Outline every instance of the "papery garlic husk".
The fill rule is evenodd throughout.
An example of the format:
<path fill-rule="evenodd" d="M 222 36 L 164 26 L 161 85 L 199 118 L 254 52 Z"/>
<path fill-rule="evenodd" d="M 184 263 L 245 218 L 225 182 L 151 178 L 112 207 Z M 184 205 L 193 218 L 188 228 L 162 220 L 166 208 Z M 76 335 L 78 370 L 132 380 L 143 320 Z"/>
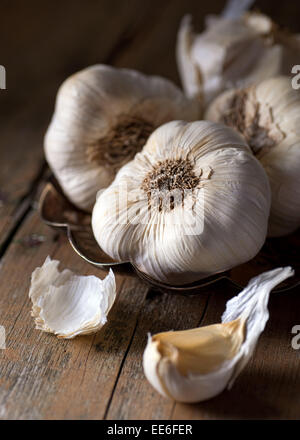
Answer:
<path fill-rule="evenodd" d="M 55 334 L 59 337 L 68 339 L 73 338 L 78 335 L 82 335 L 97 332 L 107 321 L 107 316 L 115 300 L 116 294 L 116 287 L 114 274 L 111 269 L 105 280 L 102 280 L 94 276 L 79 276 L 67 269 L 60 272 L 58 270 L 59 261 L 47 257 L 44 263 L 41 267 L 36 268 L 32 274 L 29 295 L 33 303 L 31 315 L 35 318 L 36 329 Z"/>
<path fill-rule="evenodd" d="M 253 353 L 260 335 L 264 329 L 269 317 L 267 306 L 270 292 L 274 287 L 294 273 L 290 267 L 285 267 L 266 272 L 250 280 L 248 286 L 237 296 L 227 302 L 226 309 L 222 317 L 222 323 L 183 331 L 172 331 L 149 336 L 143 359 L 144 372 L 149 382 L 160 394 L 180 402 L 198 402 L 209 399 L 219 394 L 226 388 L 230 388 L 249 360 Z"/>
<path fill-rule="evenodd" d="M 133 70 L 116 68 L 105 65 L 95 65 L 73 75 L 64 82 L 57 95 L 55 112 L 45 137 L 45 152 L 47 160 L 67 198 L 81 209 L 91 211 L 98 190 L 107 187 L 113 180 L 118 169 L 133 158 L 136 152 L 140 151 L 152 131 L 161 124 L 174 119 L 196 120 L 200 115 L 199 104 L 189 99 L 169 80 L 156 76 L 148 76 Z"/>
<path fill-rule="evenodd" d="M 117 261 L 130 261 L 140 270 L 156 280 L 177 285 L 188 283 L 231 268 L 248 260 L 255 256 L 263 244 L 266 236 L 270 202 L 270 190 L 267 177 L 262 167 L 251 152 L 244 139 L 232 130 L 223 125 L 205 121 L 190 122 L 174 121 L 159 127 L 150 137 L 142 152 L 120 170 L 112 184 L 105 190 L 99 192 L 92 216 L 92 226 L 94 235 L 101 249 Z"/>
<path fill-rule="evenodd" d="M 269 178 L 271 187 L 272 197 L 268 236 L 283 236 L 295 231 L 300 225 L 300 96 L 299 91 L 292 88 L 291 80 L 286 76 L 281 76 L 262 81 L 245 89 L 226 91 L 213 101 L 207 111 L 205 117 L 210 120 L 223 123 L 235 129 L 244 136 L 252 150 L 263 166 Z"/>
<path fill-rule="evenodd" d="M 249 12 L 238 18 L 215 17 L 207 20 L 206 28 L 201 34 L 195 34 L 192 27 L 190 16 L 184 16 L 179 30 L 176 50 L 177 54 L 177 62 L 183 86 L 187 96 L 200 98 L 207 104 L 222 91 L 236 87 L 244 87 L 258 81 L 280 74 L 287 74 L 291 72 L 291 67 L 299 63 L 300 51 L 300 40 L 298 35 L 292 35 L 282 31 L 265 15 L 259 13 Z"/>

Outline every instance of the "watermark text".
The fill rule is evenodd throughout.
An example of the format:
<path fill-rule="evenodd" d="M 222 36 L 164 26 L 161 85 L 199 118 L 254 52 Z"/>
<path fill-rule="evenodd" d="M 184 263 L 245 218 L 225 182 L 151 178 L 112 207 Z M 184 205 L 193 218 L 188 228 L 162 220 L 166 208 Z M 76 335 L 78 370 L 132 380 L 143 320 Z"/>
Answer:
<path fill-rule="evenodd" d="M 0 89 L 2 89 L 2 90 L 6 89 L 6 70 L 4 66 L 2 65 L 0 65 Z"/>

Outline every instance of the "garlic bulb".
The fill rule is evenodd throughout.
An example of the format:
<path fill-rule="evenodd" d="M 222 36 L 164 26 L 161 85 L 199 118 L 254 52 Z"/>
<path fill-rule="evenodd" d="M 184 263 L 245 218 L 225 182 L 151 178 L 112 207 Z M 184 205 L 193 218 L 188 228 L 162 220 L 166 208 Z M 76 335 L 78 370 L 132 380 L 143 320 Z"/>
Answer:
<path fill-rule="evenodd" d="M 248 362 L 253 353 L 260 335 L 264 329 L 269 317 L 267 306 L 270 292 L 274 287 L 294 273 L 290 267 L 285 267 L 266 272 L 250 280 L 248 286 L 237 296 L 227 302 L 226 309 L 222 317 L 222 323 L 183 331 L 172 331 L 149 336 L 143 359 L 144 372 L 149 382 L 160 394 L 180 402 L 198 402 L 212 398 L 222 392 L 226 387 L 231 388 L 235 380 Z"/>
<path fill-rule="evenodd" d="M 179 30 L 177 44 L 177 60 L 179 71 L 185 92 L 189 97 L 201 97 L 207 104 L 221 91 L 235 87 L 244 87 L 254 82 L 268 78 L 278 74 L 285 74 L 290 73 L 291 67 L 299 62 L 300 52 L 300 39 L 295 35 L 290 35 L 278 29 L 276 25 L 265 14 L 253 13 L 246 13 L 239 18 L 215 17 L 207 22 L 207 26 L 203 33 L 197 35 L 193 32 L 190 16 L 184 16 Z"/>
<path fill-rule="evenodd" d="M 266 234 L 270 203 L 270 191 L 267 177 L 262 167 L 252 154 L 244 139 L 231 129 L 208 121 L 193 122 L 173 121 L 162 126 L 152 133 L 141 153 L 119 171 L 113 183 L 106 189 L 99 192 L 92 216 L 92 226 L 94 235 L 100 247 L 109 255 L 117 261 L 130 261 L 142 271 L 154 279 L 173 284 L 189 283 L 240 264 L 254 257 L 263 244 Z"/>
<path fill-rule="evenodd" d="M 299 91 L 292 89 L 291 80 L 283 76 L 265 80 L 247 88 L 227 91 L 214 100 L 207 110 L 205 117 L 210 120 L 224 123 L 235 129 L 244 136 L 256 157 L 260 160 L 270 180 L 272 196 L 271 209 L 269 224 L 269 236 L 281 236 L 292 232 L 300 226 L 300 96 Z"/>
<path fill-rule="evenodd" d="M 119 69 L 104 65 L 95 65 L 73 75 L 62 84 L 57 96 L 55 112 L 45 137 L 45 150 L 46 158 L 65 194 L 76 206 L 84 210 L 91 211 L 98 190 L 106 187 L 112 182 L 118 169 L 133 158 L 137 151 L 141 150 L 151 132 L 158 126 L 173 119 L 198 120 L 200 109 L 199 104 L 186 98 L 180 90 L 169 80 L 155 76 L 147 76 L 133 70 Z"/>
<path fill-rule="evenodd" d="M 35 269 L 31 277 L 31 284 L 29 294 L 33 304 L 32 311 L 32 315 L 35 319 L 36 328 L 46 332 L 53 333 L 59 337 L 68 339 L 73 338 L 78 335 L 93 333 L 97 331 L 106 323 L 108 314 L 115 300 L 116 292 L 115 278 L 111 269 L 105 280 L 101 280 L 94 276 L 78 276 L 66 268 L 60 273 L 57 268 L 60 261 L 50 259 L 48 256 L 43 265 Z"/>

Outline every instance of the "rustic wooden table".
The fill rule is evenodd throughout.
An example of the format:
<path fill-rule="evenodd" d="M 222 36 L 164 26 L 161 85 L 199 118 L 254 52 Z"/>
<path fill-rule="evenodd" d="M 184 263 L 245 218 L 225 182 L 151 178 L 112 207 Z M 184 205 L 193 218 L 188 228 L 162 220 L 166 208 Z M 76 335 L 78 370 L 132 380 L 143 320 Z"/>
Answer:
<path fill-rule="evenodd" d="M 300 288 L 288 292 L 271 294 L 270 319 L 258 345 L 255 356 L 238 379 L 232 390 L 204 403 L 193 405 L 176 404 L 163 398 L 149 385 L 144 376 L 141 362 L 147 334 L 172 329 L 182 329 L 219 322 L 226 301 L 237 291 L 227 285 L 212 286 L 202 293 L 193 297 L 155 293 L 137 279 L 124 275 L 117 275 L 118 296 L 107 325 L 97 334 L 64 341 L 34 329 L 28 290 L 32 271 L 43 263 L 47 255 L 61 261 L 61 266 L 70 268 L 79 274 L 95 274 L 103 279 L 105 272 L 90 266 L 73 252 L 64 235 L 56 232 L 41 222 L 36 210 L 36 198 L 47 174 L 42 148 L 43 136 L 52 113 L 57 88 L 68 75 L 86 66 L 100 62 L 139 69 L 145 72 L 164 75 L 178 82 L 174 53 L 174 47 L 179 20 L 185 12 L 191 12 L 200 26 L 205 14 L 222 10 L 224 1 L 202 2 L 195 0 L 116 1 L 112 0 L 90 1 L 39 2 L 27 1 L 2 2 L 0 21 L 1 63 L 7 68 L 7 90 L 0 90 L 1 119 L 0 124 L 0 259 L 0 324 L 6 329 L 6 349 L 0 349 L 0 418 L 5 419 L 168 419 L 300 418 L 300 352 L 291 348 L 292 327 L 300 322 Z M 257 4 L 282 24 L 299 31 L 297 2 L 288 2 L 284 9 L 274 1 L 262 1 Z"/>

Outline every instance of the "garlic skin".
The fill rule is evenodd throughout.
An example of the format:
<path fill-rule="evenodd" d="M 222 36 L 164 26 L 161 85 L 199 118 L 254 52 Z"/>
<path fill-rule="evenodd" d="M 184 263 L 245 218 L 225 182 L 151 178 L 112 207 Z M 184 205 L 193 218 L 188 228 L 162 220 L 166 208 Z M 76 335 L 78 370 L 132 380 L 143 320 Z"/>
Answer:
<path fill-rule="evenodd" d="M 174 119 L 196 120 L 200 115 L 199 103 L 189 99 L 169 80 L 156 76 L 148 76 L 133 70 L 116 68 L 105 65 L 95 65 L 72 75 L 63 83 L 58 92 L 54 114 L 45 137 L 44 147 L 46 158 L 67 198 L 76 206 L 87 211 L 91 211 L 99 189 L 107 187 L 113 180 L 118 169 L 133 158 L 136 152 L 141 150 L 150 134 L 157 126 Z"/>
<path fill-rule="evenodd" d="M 115 300 L 116 294 L 116 287 L 114 274 L 111 269 L 105 280 L 101 280 L 94 276 L 77 276 L 71 271 L 66 269 L 59 273 L 58 269 L 59 261 L 53 260 L 48 256 L 44 262 L 43 266 L 36 268 L 32 274 L 29 295 L 33 303 L 31 315 L 35 318 L 36 329 L 55 334 L 60 338 L 71 339 L 78 335 L 83 335 L 96 332 L 107 322 L 107 316 Z"/>
<path fill-rule="evenodd" d="M 147 344 L 143 357 L 143 365 L 145 376 L 154 388 L 162 395 L 180 402 L 200 402 L 216 396 L 226 388 L 231 388 L 235 380 L 246 365 L 253 353 L 260 335 L 264 329 L 269 317 L 268 308 L 267 309 L 270 291 L 281 282 L 295 273 L 290 267 L 285 267 L 266 272 L 250 280 L 248 286 L 237 296 L 227 302 L 226 309 L 222 317 L 222 324 L 217 324 L 184 331 L 172 331 L 149 336 Z"/>
<path fill-rule="evenodd" d="M 206 27 L 202 33 L 195 34 L 192 27 L 190 16 L 184 16 L 178 34 L 176 51 L 178 68 L 185 93 L 190 97 L 197 97 L 204 101 L 206 105 L 222 91 L 236 87 L 244 87 L 261 80 L 280 74 L 288 74 L 294 64 L 298 64 L 300 53 L 300 38 L 296 35 L 290 35 L 278 29 L 268 16 L 258 13 L 251 12 L 244 14 L 240 17 L 214 17 L 207 20 Z"/>
<path fill-rule="evenodd" d="M 263 244 L 266 236 L 270 202 L 270 190 L 267 177 L 262 167 L 252 154 L 244 139 L 231 129 L 208 121 L 200 121 L 189 123 L 182 121 L 173 121 L 158 128 L 149 138 L 141 153 L 119 171 L 114 181 L 107 189 L 99 192 L 92 214 L 92 227 L 95 238 L 102 250 L 118 261 L 130 261 L 140 270 L 156 280 L 175 285 L 180 285 L 192 282 L 216 273 L 224 271 L 248 260 L 255 256 Z"/>
<path fill-rule="evenodd" d="M 292 88 L 290 77 L 280 76 L 259 82 L 252 86 L 242 89 L 235 89 L 225 92 L 215 99 L 208 108 L 205 115 L 206 119 L 217 122 L 222 122 L 236 130 L 245 137 L 254 154 L 264 167 L 270 181 L 272 196 L 268 235 L 274 237 L 283 236 L 293 232 L 300 226 L 300 96 L 299 91 Z"/>

